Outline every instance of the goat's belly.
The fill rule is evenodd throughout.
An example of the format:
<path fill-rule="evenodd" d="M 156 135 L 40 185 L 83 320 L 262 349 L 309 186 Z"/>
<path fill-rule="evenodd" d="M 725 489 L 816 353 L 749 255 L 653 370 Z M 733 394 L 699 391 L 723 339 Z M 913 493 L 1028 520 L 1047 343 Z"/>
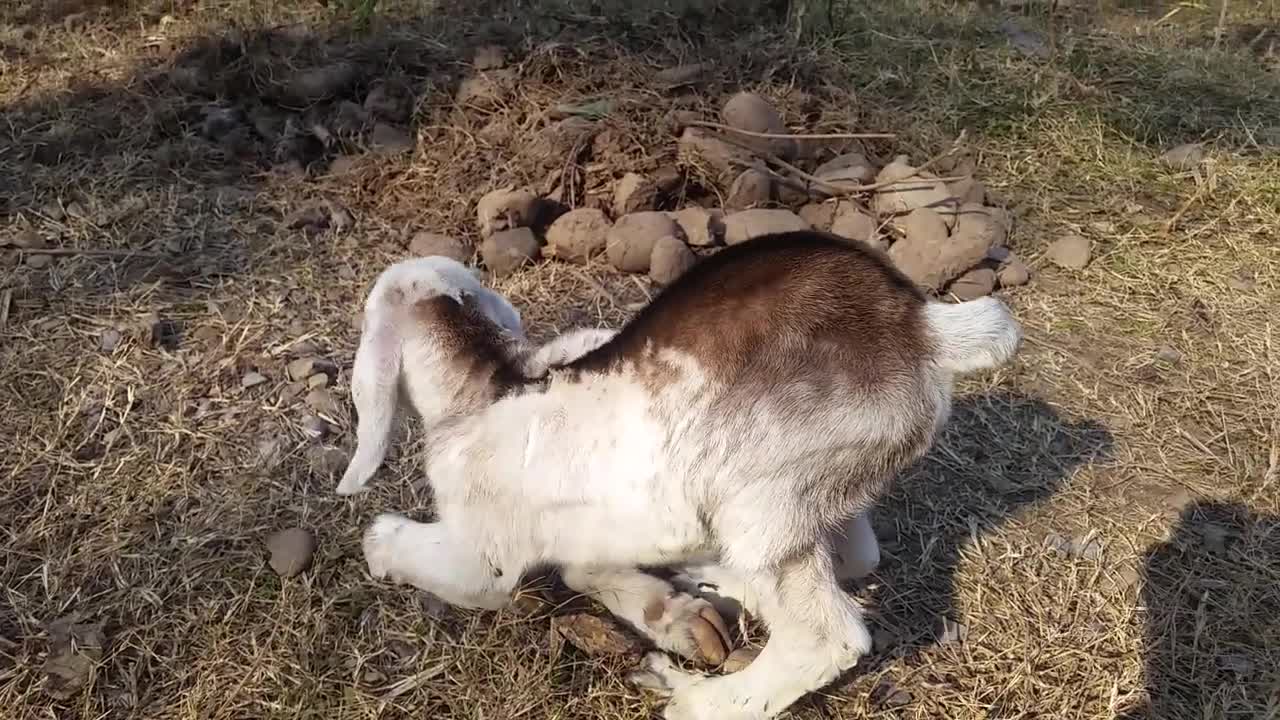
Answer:
<path fill-rule="evenodd" d="M 538 531 L 549 558 L 560 564 L 613 565 L 666 565 L 686 560 L 704 553 L 706 537 L 694 514 L 672 507 L 648 506 L 628 509 L 588 504 L 575 507 L 548 508 L 537 519 Z"/>

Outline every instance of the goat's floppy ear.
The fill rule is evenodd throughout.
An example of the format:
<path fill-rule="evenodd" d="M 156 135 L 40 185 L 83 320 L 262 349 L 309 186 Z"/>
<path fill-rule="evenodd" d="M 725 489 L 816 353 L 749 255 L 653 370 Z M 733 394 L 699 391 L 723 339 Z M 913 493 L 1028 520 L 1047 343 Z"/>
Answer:
<path fill-rule="evenodd" d="M 351 495 L 362 491 L 385 459 L 391 440 L 398 396 L 398 383 L 401 366 L 402 340 L 396 326 L 385 310 L 367 312 L 355 358 L 352 376 L 352 397 L 358 415 L 356 451 L 337 488 L 339 495 Z"/>

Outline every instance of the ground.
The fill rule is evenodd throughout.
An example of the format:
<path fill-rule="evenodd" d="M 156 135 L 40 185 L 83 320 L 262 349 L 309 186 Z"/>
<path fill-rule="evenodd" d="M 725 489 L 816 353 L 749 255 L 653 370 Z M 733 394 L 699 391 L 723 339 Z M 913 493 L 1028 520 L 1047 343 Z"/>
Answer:
<path fill-rule="evenodd" d="M 798 718 L 1264 718 L 1280 713 L 1280 353 L 1273 325 L 1280 302 L 1280 100 L 1274 5 L 1205 6 L 1061 3 L 1051 32 L 1043 9 L 929 2 L 834 4 L 830 33 L 795 37 L 759 8 L 593 3 L 341 3 L 164 0 L 126 3 L 18 0 L 0 10 L 0 243 L 56 247 L 51 258 L 0 246 L 0 533 L 0 706 L 10 718 L 291 718 L 300 717 L 637 718 L 653 716 L 660 703 L 624 682 L 635 655 L 590 657 L 552 633 L 553 615 L 600 609 L 554 592 L 501 613 L 457 612 L 366 576 L 358 534 L 380 510 L 427 513 L 430 497 L 405 446 L 365 496 L 349 500 L 332 492 L 353 436 L 347 379 L 358 331 L 352 321 L 370 281 L 423 229 L 476 241 L 475 200 L 494 186 L 543 182 L 551 170 L 533 139 L 555 105 L 606 100 L 610 138 L 581 171 L 587 184 L 674 161 L 674 144 L 662 120 L 675 104 L 712 114 L 727 90 L 751 88 L 774 100 L 795 128 L 896 132 L 872 151 L 927 158 L 965 131 L 981 177 L 1017 218 L 1010 245 L 1034 268 L 1030 285 L 1002 292 L 1027 328 L 1027 343 L 1015 365 L 964 384 L 942 441 L 873 511 L 885 562 L 859 593 L 878 638 L 875 655 L 791 712 Z M 259 97 L 297 104 L 294 69 L 320 66 L 338 56 L 350 63 L 343 91 L 360 100 L 376 78 L 404 78 L 412 90 L 411 153 L 357 153 L 342 174 L 326 171 L 324 143 L 265 147 L 259 135 L 223 132 L 206 102 L 252 112 Z M 654 290 L 644 277 L 548 261 L 496 281 L 540 338 L 573 326 L 618 323 Z M 492 108 L 459 108 L 452 98 L 478 46 L 505 45 L 521 82 Z M 313 400 L 333 426 L 324 439 L 284 366 L 305 348 L 335 363 L 331 404 Z M 320 544 L 310 570 L 284 579 L 267 567 L 265 538 L 297 524 L 315 531 Z M 1094 258 L 1083 271 L 1047 263 L 1047 244 L 1070 232 L 1091 240 Z M 676 94 L 652 82 L 660 68 L 709 60 L 713 79 Z M 306 227 L 293 214 L 322 201 L 346 210 L 353 226 Z M 1172 145 L 1203 141 L 1206 161 L 1187 170 L 1156 160 Z"/>

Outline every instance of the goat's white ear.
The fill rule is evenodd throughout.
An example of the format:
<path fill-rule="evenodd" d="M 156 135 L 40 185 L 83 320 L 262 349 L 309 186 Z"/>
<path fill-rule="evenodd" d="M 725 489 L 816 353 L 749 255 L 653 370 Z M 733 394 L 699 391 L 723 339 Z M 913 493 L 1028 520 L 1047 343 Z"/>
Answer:
<path fill-rule="evenodd" d="M 382 312 L 366 313 L 362 335 L 355 357 L 352 375 L 352 397 L 358 416 L 356 450 L 336 490 L 339 495 L 351 495 L 362 491 L 384 460 L 390 445 L 398 395 L 397 388 L 401 366 L 401 339 L 394 323 Z"/>

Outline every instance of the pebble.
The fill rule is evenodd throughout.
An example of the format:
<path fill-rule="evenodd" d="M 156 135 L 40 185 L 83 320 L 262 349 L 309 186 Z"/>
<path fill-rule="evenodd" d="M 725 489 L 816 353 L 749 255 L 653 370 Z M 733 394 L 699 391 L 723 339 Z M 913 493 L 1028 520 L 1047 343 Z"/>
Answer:
<path fill-rule="evenodd" d="M 270 556 L 269 561 L 270 566 L 280 577 L 293 577 L 309 568 L 312 563 L 317 543 L 313 534 L 305 529 L 296 527 L 275 532 L 266 540 L 266 546 Z"/>
<path fill-rule="evenodd" d="M 316 388 L 308 392 L 304 399 L 305 404 L 316 413 L 330 417 L 336 417 L 339 406 L 332 394 L 326 388 Z"/>
<path fill-rule="evenodd" d="M 313 374 L 316 363 L 315 357 L 302 357 L 288 362 L 287 369 L 287 373 L 289 378 L 294 381 L 304 380 Z"/>
<path fill-rule="evenodd" d="M 122 339 L 122 334 L 117 328 L 107 328 L 102 331 L 99 338 L 101 350 L 108 353 L 113 352 L 119 345 Z"/>
<path fill-rule="evenodd" d="M 724 229 L 723 222 L 723 213 L 718 210 L 710 210 L 701 207 L 693 206 L 669 213 L 669 217 L 673 218 L 680 227 L 684 233 L 686 242 L 691 246 L 698 247 L 708 247 L 720 244 L 723 240 Z"/>
<path fill-rule="evenodd" d="M 721 116 L 725 125 L 750 132 L 788 134 L 789 130 L 785 124 L 781 115 L 767 100 L 758 94 L 747 92 L 739 92 L 727 100 L 721 111 Z M 797 155 L 798 146 L 795 140 L 786 138 L 760 138 L 745 136 L 736 139 L 747 145 L 760 151 L 776 155 L 784 160 L 791 160 Z"/>
<path fill-rule="evenodd" d="M 994 289 L 996 282 L 996 272 L 989 268 L 981 267 L 968 271 L 952 282 L 948 289 L 951 294 L 961 301 L 970 301 L 989 295 Z"/>
<path fill-rule="evenodd" d="M 686 244 L 678 238 L 670 235 L 661 238 L 655 243 L 652 252 L 649 271 L 651 279 L 661 285 L 668 285 L 672 283 L 696 263 L 696 257 Z"/>
<path fill-rule="evenodd" d="M 1172 148 L 1160 155 L 1159 160 L 1162 164 L 1171 169 L 1183 171 L 1189 170 L 1197 166 L 1203 161 L 1204 155 L 1203 147 L 1198 143 L 1186 143 Z"/>
<path fill-rule="evenodd" d="M 935 625 L 934 634 L 939 645 L 946 645 L 964 642 L 967 638 L 968 634 L 968 629 L 966 624 L 944 617 L 939 619 Z"/>
<path fill-rule="evenodd" d="M 472 252 L 470 248 L 455 238 L 443 234 L 423 231 L 415 234 L 409 244 L 409 253 L 415 257 L 424 257 L 437 256 L 446 257 L 462 263 L 468 263 L 472 258 Z"/>
<path fill-rule="evenodd" d="M 1183 356 L 1181 352 L 1167 345 L 1161 347 L 1156 354 L 1156 359 L 1171 364 L 1179 362 Z"/>
<path fill-rule="evenodd" d="M 1088 239 L 1076 234 L 1070 234 L 1062 237 L 1051 244 L 1047 251 L 1047 256 L 1050 261 L 1063 268 L 1078 270 L 1084 269 L 1089 263 L 1091 259 L 1091 245 Z"/>
<path fill-rule="evenodd" d="M 492 191 L 484 195 L 477 203 L 477 221 L 483 236 L 487 237 L 499 231 L 525 227 L 531 225 L 537 214 L 538 206 L 538 198 L 529 191 L 506 188 Z"/>
<path fill-rule="evenodd" d="M 540 245 L 533 231 L 526 227 L 518 227 L 494 233 L 485 239 L 480 248 L 480 254 L 486 266 L 495 277 L 502 277 L 508 275 L 523 266 L 537 260 L 540 255 Z"/>
<path fill-rule="evenodd" d="M 312 445 L 307 448 L 305 454 L 312 472 L 320 476 L 332 478 L 345 471 L 350 458 L 346 452 L 339 448 L 320 445 Z"/>
<path fill-rule="evenodd" d="M 549 227 L 546 233 L 548 254 L 558 259 L 581 264 L 605 252 L 609 231 L 613 225 L 601 209 L 585 207 L 572 210 L 557 218 Z"/>
<path fill-rule="evenodd" d="M 409 132 L 399 127 L 387 123 L 377 122 L 374 126 L 369 136 L 369 144 L 376 151 L 389 155 L 399 154 L 411 151 L 416 147 L 415 139 Z"/>
<path fill-rule="evenodd" d="M 31 268 L 42 269 L 47 267 L 53 263 L 53 256 L 46 254 L 30 254 L 25 257 L 25 264 Z"/>
<path fill-rule="evenodd" d="M 788 210 L 778 209 L 764 209 L 758 208 L 731 213 L 724 218 L 724 235 L 726 244 L 735 245 L 763 235 L 778 233 L 809 230 L 811 228 L 800 217 Z"/>
<path fill-rule="evenodd" d="M 613 212 L 615 217 L 619 217 L 635 212 L 654 209 L 658 199 L 659 191 L 657 184 L 644 176 L 637 173 L 627 173 L 615 184 L 613 202 Z"/>
<path fill-rule="evenodd" d="M 1030 271 L 1026 264 L 1017 256 L 1010 253 L 1006 259 L 1001 263 L 997 271 L 997 280 L 1001 287 L 1013 287 L 1026 284 L 1030 279 Z"/>
<path fill-rule="evenodd" d="M 328 375 L 324 373 L 315 373 L 307 378 L 307 386 L 312 389 L 328 387 L 329 379 Z"/>
<path fill-rule="evenodd" d="M 241 382 L 241 386 L 247 389 L 261 384 L 267 382 L 268 378 L 256 371 L 249 371 L 242 376 Z"/>
<path fill-rule="evenodd" d="M 328 435 L 332 429 L 328 422 L 318 416 L 311 414 L 305 414 L 302 419 L 302 428 L 304 435 L 312 439 L 322 439 Z"/>
<path fill-rule="evenodd" d="M 645 272 L 649 270 L 654 247 L 659 239 L 670 236 L 683 240 L 683 232 L 678 224 L 665 213 L 654 211 L 648 211 L 629 214 L 620 218 L 607 233 L 606 254 L 611 264 L 616 268 L 625 272 Z"/>
<path fill-rule="evenodd" d="M 733 210 L 741 210 L 766 205 L 774 198 L 774 184 L 772 178 L 767 174 L 759 170 L 749 169 L 743 172 L 734 180 L 725 203 L 725 208 Z"/>

